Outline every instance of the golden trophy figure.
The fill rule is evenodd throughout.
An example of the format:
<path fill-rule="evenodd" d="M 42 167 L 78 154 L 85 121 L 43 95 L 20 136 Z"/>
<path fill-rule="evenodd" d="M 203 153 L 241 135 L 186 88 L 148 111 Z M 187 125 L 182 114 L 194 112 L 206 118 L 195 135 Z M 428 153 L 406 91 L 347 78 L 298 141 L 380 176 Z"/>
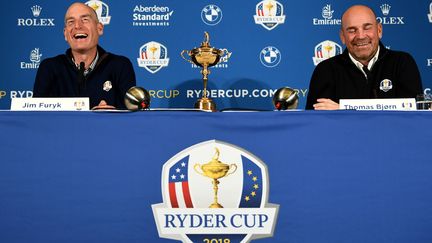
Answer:
<path fill-rule="evenodd" d="M 156 52 L 158 48 L 154 46 L 154 43 L 153 46 L 148 49 L 151 51 L 152 55 L 152 59 L 155 59 L 155 52 Z"/>
<path fill-rule="evenodd" d="M 269 1 L 267 5 L 264 6 L 268 9 L 269 13 L 269 16 L 272 16 L 271 11 L 271 9 L 275 6 L 270 2 Z"/>
<path fill-rule="evenodd" d="M 214 156 L 211 161 L 205 164 L 201 165 L 197 163 L 194 167 L 194 170 L 198 173 L 206 177 L 213 179 L 212 184 L 213 184 L 214 196 L 214 202 L 208 207 L 211 208 L 223 208 L 223 206 L 222 205 L 218 203 L 218 196 L 217 198 L 218 186 L 219 182 L 218 179 L 222 178 L 234 173 L 238 167 L 234 164 L 230 164 L 232 165 L 225 164 L 218 160 L 219 156 L 219 149 L 215 148 L 216 152 Z M 228 172 L 233 168 L 233 169 L 229 174 Z M 201 168 L 200 172 L 197 168 Z"/>
<path fill-rule="evenodd" d="M 216 111 L 216 106 L 213 100 L 207 97 L 207 88 L 208 76 L 210 73 L 209 67 L 216 65 L 221 59 L 223 57 L 229 58 L 228 50 L 224 49 L 217 49 L 210 46 L 209 39 L 209 34 L 205 31 L 205 37 L 204 41 L 199 48 L 195 48 L 189 51 L 183 50 L 181 53 L 182 58 L 189 62 L 198 66 L 202 67 L 201 73 L 203 77 L 204 88 L 203 91 L 202 98 L 198 99 L 195 104 L 195 108 L 203 110 L 212 111 Z M 183 57 L 186 52 L 190 59 Z"/>
<path fill-rule="evenodd" d="M 328 58 L 331 57 L 330 51 L 331 52 L 333 48 L 332 46 L 328 44 L 329 45 L 324 46 L 324 48 L 327 52 L 327 56 Z"/>

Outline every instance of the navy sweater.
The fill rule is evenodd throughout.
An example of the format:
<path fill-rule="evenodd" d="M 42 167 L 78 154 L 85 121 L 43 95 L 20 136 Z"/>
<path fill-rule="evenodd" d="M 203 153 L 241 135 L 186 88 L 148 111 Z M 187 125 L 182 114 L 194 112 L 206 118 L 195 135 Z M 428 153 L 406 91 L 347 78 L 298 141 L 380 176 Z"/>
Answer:
<path fill-rule="evenodd" d="M 99 59 L 94 68 L 90 73 L 85 76 L 84 80 L 79 81 L 79 70 L 72 60 L 71 50 L 69 48 L 65 54 L 43 60 L 40 65 L 36 76 L 33 91 L 33 97 L 89 97 L 91 108 L 98 105 L 101 100 L 105 100 L 108 105 L 112 105 L 119 109 L 125 109 L 124 100 L 124 95 L 129 88 L 136 85 L 136 79 L 132 64 L 128 58 L 112 54 L 107 52 L 98 46 Z"/>
<path fill-rule="evenodd" d="M 317 103 L 317 98 L 328 98 L 336 102 L 340 99 L 357 99 L 380 98 L 415 98 L 417 94 L 422 94 L 422 84 L 418 68 L 413 58 L 408 53 L 397 51 L 387 50 L 380 42 L 380 52 L 378 58 L 371 71 L 370 80 L 367 79 L 360 69 L 359 70 L 351 60 L 346 50 L 341 54 L 321 62 L 314 70 L 310 83 L 307 99 L 306 109 L 313 109 L 313 104 Z M 382 80 L 391 80 L 391 87 L 388 82 Z M 379 87 L 385 83 L 388 87 Z"/>

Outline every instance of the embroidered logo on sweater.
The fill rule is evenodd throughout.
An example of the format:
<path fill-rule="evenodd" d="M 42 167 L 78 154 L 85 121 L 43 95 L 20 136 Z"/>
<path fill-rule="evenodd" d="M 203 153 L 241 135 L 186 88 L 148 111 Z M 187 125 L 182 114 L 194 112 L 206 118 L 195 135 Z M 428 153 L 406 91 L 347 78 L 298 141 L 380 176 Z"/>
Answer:
<path fill-rule="evenodd" d="M 385 92 L 386 92 L 392 89 L 392 81 L 388 79 L 385 79 L 381 81 L 380 84 L 380 90 L 381 90 Z"/>
<path fill-rule="evenodd" d="M 111 81 L 105 81 L 103 85 L 103 90 L 107 92 L 111 90 L 112 89 L 112 85 Z"/>

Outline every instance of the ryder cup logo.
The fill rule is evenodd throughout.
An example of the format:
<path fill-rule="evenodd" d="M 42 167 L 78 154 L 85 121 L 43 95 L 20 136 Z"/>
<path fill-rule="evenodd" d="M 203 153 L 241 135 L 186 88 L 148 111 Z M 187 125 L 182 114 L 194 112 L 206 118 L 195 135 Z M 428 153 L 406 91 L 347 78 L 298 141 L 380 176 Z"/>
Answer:
<path fill-rule="evenodd" d="M 430 23 L 432 23 L 432 2 L 429 7 L 430 7 L 429 11 L 431 12 L 429 13 L 428 16 Z"/>
<path fill-rule="evenodd" d="M 387 4 L 382 4 L 381 6 L 380 4 L 380 9 L 384 17 L 377 17 L 377 21 L 382 24 L 389 25 L 400 25 L 405 24 L 404 21 L 404 17 L 396 17 L 388 16 L 390 13 L 391 5 Z"/>
<path fill-rule="evenodd" d="M 23 69 L 36 69 L 38 68 L 41 61 L 41 59 L 42 53 L 40 53 L 39 48 L 35 48 L 30 52 L 29 59 L 31 61 L 30 63 L 26 62 L 21 62 L 20 64 L 20 68 Z"/>
<path fill-rule="evenodd" d="M 27 26 L 44 27 L 48 26 L 51 27 L 55 26 L 54 19 L 55 18 L 38 18 L 41 14 L 43 8 L 39 5 L 35 5 L 30 8 L 32 14 L 34 18 L 18 18 L 17 21 L 17 25 L 20 26 Z"/>
<path fill-rule="evenodd" d="M 281 60 L 281 54 L 280 52 L 277 48 L 272 46 L 267 46 L 269 47 L 265 47 L 260 53 L 260 60 L 263 65 L 270 68 L 275 67 L 278 65 Z"/>
<path fill-rule="evenodd" d="M 279 24 L 283 24 L 285 20 L 285 15 L 283 15 L 283 5 L 276 1 L 270 0 L 266 0 L 259 2 L 256 6 L 256 15 L 254 15 L 255 23 L 261 25 L 268 30 L 271 30 L 278 26 Z"/>
<path fill-rule="evenodd" d="M 204 7 L 201 12 L 201 17 L 203 22 L 208 25 L 216 25 L 221 21 L 223 16 L 222 11 L 218 6 L 214 5 L 208 5 Z"/>
<path fill-rule="evenodd" d="M 269 185 L 268 172 L 265 164 L 251 153 L 245 150 L 228 143 L 215 140 L 211 140 L 190 147 L 178 153 L 164 164 L 162 171 L 162 191 L 163 203 L 152 205 L 154 217 L 160 237 L 187 242 L 247 242 L 253 239 L 271 237 L 275 227 L 278 210 L 278 205 L 267 203 L 269 192 Z"/>
<path fill-rule="evenodd" d="M 385 79 L 381 81 L 380 84 L 380 90 L 383 90 L 381 91 L 386 92 L 392 89 L 393 88 L 392 85 L 392 81 L 388 79 Z"/>
<path fill-rule="evenodd" d="M 104 25 L 108 25 L 110 22 L 111 16 L 109 16 L 109 6 L 103 2 L 102 1 L 94 0 L 90 0 L 92 1 L 87 1 L 85 4 L 89 6 L 94 9 L 97 14 L 99 21 Z"/>
<path fill-rule="evenodd" d="M 315 56 L 313 57 L 313 61 L 315 66 L 319 64 L 321 62 L 329 58 L 333 57 L 342 53 L 342 47 L 338 44 L 332 41 L 328 40 L 322 42 L 315 46 Z"/>
<path fill-rule="evenodd" d="M 144 68 L 151 73 L 155 73 L 159 71 L 162 67 L 167 67 L 169 63 L 169 59 L 167 55 L 167 48 L 163 45 L 157 42 L 152 41 L 147 43 L 140 47 L 139 53 L 139 57 L 137 60 L 139 67 L 143 67 Z"/>
<path fill-rule="evenodd" d="M 313 25 L 339 25 L 341 24 L 341 20 L 339 19 L 333 19 L 333 17 L 334 9 L 333 11 L 330 4 L 326 4 L 322 9 L 322 15 L 323 19 L 314 18 L 313 21 Z"/>

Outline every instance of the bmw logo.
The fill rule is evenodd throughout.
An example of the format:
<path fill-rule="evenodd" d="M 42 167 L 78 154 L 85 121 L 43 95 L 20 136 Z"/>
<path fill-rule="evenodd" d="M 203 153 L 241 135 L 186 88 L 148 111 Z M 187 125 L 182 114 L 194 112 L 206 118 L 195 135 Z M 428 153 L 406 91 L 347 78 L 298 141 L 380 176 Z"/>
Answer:
<path fill-rule="evenodd" d="M 267 46 L 269 47 L 265 47 L 260 53 L 260 60 L 263 65 L 270 68 L 277 66 L 281 60 L 281 54 L 279 50 L 275 47 L 271 46 Z"/>
<path fill-rule="evenodd" d="M 222 19 L 222 11 L 218 6 L 214 5 L 207 5 L 202 9 L 201 16 L 203 22 L 208 25 L 217 25 Z"/>

